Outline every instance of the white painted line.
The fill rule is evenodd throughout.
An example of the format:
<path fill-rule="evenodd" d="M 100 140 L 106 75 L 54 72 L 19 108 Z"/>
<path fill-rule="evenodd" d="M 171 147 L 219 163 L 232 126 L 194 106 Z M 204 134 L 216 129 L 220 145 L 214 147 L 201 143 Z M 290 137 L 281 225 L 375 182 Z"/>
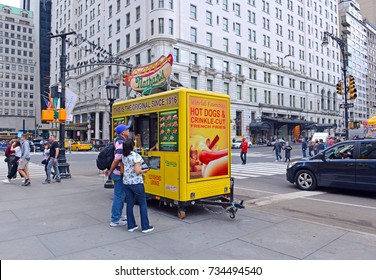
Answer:
<path fill-rule="evenodd" d="M 285 201 L 312 196 L 321 195 L 319 194 L 324 194 L 327 192 L 312 191 L 308 192 L 302 191 L 297 191 L 299 192 L 295 192 L 284 194 L 277 194 L 272 196 L 255 199 L 252 199 L 245 202 L 247 205 L 252 206 L 262 206 L 280 202 Z"/>
<path fill-rule="evenodd" d="M 369 206 L 356 204 L 340 202 L 333 201 L 321 199 L 313 198 L 305 198 L 305 199 L 328 203 L 337 204 L 347 206 L 363 208 L 368 209 L 376 210 L 376 207 Z"/>

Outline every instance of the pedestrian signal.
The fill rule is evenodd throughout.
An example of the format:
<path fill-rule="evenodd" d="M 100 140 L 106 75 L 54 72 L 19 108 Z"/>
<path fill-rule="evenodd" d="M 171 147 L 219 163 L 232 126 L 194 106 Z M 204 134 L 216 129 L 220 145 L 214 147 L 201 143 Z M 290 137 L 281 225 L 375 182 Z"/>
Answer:
<path fill-rule="evenodd" d="M 357 93 L 356 95 L 357 90 L 355 86 L 355 80 L 354 76 L 350 75 L 349 78 L 349 99 L 352 100 L 356 99 L 357 97 Z"/>

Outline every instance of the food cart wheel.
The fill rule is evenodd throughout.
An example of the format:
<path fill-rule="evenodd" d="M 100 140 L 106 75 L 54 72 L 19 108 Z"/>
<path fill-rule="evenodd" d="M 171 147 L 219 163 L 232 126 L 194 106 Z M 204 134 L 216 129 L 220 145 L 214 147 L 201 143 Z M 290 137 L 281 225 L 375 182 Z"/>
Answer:
<path fill-rule="evenodd" d="M 180 219 L 184 219 L 186 214 L 185 209 L 183 208 L 178 208 L 178 218 Z"/>

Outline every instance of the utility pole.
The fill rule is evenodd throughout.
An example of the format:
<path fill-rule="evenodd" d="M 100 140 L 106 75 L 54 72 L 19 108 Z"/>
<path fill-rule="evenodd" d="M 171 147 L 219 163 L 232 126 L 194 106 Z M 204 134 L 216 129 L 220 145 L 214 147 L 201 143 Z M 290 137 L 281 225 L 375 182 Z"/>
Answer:
<path fill-rule="evenodd" d="M 76 34 L 73 30 L 72 32 L 62 33 L 49 36 L 52 40 L 52 38 L 60 37 L 62 41 L 60 59 L 60 81 L 61 85 L 60 102 L 60 108 L 65 110 L 65 88 L 66 78 L 65 78 L 67 58 L 66 51 L 66 36 Z M 69 165 L 66 160 L 65 151 L 65 122 L 61 122 L 59 128 L 60 140 L 59 138 L 60 145 L 58 165 L 61 177 L 62 178 L 71 178 L 70 170 L 69 169 Z"/>

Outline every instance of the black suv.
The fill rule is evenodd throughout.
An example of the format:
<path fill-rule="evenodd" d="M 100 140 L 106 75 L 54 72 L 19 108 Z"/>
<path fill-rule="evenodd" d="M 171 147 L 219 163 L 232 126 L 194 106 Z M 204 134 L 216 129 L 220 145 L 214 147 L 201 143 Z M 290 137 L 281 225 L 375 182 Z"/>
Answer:
<path fill-rule="evenodd" d="M 306 160 L 296 161 L 290 163 L 287 168 L 286 175 L 288 181 L 296 184 L 301 190 L 314 190 L 317 186 L 326 187 L 344 188 L 361 190 L 376 191 L 376 139 L 365 139 L 361 140 L 350 140 L 338 143 L 328 148 L 316 155 Z"/>

